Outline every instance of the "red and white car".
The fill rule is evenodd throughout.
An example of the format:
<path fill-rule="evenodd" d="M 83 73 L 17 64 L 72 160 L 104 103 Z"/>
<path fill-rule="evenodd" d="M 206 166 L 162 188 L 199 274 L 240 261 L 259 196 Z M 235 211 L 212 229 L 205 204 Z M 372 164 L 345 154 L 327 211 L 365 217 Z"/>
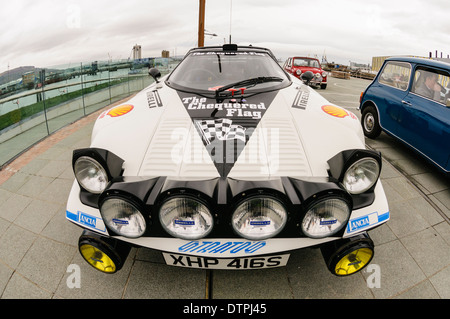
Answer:
<path fill-rule="evenodd" d="M 327 85 L 327 72 L 323 70 L 320 63 L 318 59 L 314 58 L 306 57 L 289 57 L 283 66 L 284 70 L 302 80 L 302 76 L 309 72 L 313 72 L 313 76 L 308 84 L 316 87 L 320 86 L 321 89 L 326 89 Z"/>

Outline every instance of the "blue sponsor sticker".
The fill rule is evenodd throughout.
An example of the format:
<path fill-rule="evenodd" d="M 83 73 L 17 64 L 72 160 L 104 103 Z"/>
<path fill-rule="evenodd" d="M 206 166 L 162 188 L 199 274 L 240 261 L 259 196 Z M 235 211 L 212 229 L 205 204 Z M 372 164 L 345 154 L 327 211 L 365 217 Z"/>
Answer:
<path fill-rule="evenodd" d="M 252 242 L 250 241 L 191 241 L 179 247 L 178 250 L 179 252 L 190 253 L 198 253 L 221 254 L 227 252 L 233 254 L 243 251 L 247 254 L 251 254 L 262 248 L 267 245 L 265 241 Z"/>
<path fill-rule="evenodd" d="M 94 229 L 102 232 L 106 232 L 106 229 L 102 223 L 101 222 L 99 226 L 99 222 L 102 219 L 95 216 L 90 215 L 80 211 L 77 211 L 77 213 L 73 213 L 69 211 L 66 211 L 66 218 L 75 222 L 83 225 L 89 228 L 93 228 Z"/>
<path fill-rule="evenodd" d="M 130 223 L 126 220 L 113 218 L 112 221 L 114 223 L 117 225 L 127 225 Z"/>
<path fill-rule="evenodd" d="M 176 220 L 175 220 L 174 223 L 178 225 L 187 226 L 194 226 L 195 224 L 195 222 L 193 221 Z"/>
<path fill-rule="evenodd" d="M 331 225 L 336 223 L 337 221 L 337 219 L 333 219 L 335 220 L 322 220 L 320 221 L 320 225 Z"/>
<path fill-rule="evenodd" d="M 255 226 L 265 226 L 270 225 L 271 222 L 269 221 L 250 221 L 250 225 Z"/>
<path fill-rule="evenodd" d="M 378 212 L 376 212 L 356 218 L 349 221 L 347 227 L 347 232 L 349 233 L 354 232 L 372 225 L 374 225 L 384 221 L 387 221 L 389 218 L 389 212 L 382 214 L 378 214 Z"/>

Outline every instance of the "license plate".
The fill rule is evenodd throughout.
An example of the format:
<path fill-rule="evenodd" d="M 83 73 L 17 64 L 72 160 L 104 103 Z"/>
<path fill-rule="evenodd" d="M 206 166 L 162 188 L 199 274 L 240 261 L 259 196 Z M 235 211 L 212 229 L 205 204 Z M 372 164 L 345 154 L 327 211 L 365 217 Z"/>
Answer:
<path fill-rule="evenodd" d="M 286 266 L 290 255 L 288 254 L 268 256 L 256 257 L 228 258 L 203 257 L 197 256 L 191 256 L 168 253 L 163 253 L 163 256 L 167 265 L 191 268 L 208 269 L 217 269 L 238 270 L 253 269 L 272 268 Z"/>

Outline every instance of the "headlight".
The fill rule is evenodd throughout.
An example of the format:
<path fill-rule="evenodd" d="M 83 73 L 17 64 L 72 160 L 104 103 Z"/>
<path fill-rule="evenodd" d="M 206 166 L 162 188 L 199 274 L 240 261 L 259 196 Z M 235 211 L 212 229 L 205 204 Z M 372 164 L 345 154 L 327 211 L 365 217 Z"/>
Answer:
<path fill-rule="evenodd" d="M 327 76 L 327 72 L 325 70 L 324 72 L 323 70 L 322 75 L 323 78 Z"/>
<path fill-rule="evenodd" d="M 380 171 L 380 167 L 377 161 L 373 158 L 364 158 L 357 161 L 350 166 L 345 173 L 343 179 L 343 184 L 345 188 L 349 193 L 354 194 L 359 194 L 364 192 L 371 188 L 377 181 Z"/>
<path fill-rule="evenodd" d="M 297 69 L 296 72 L 296 74 L 300 76 L 302 73 L 303 72 L 299 69 Z"/>
<path fill-rule="evenodd" d="M 136 206 L 136 205 L 126 200 L 116 197 L 108 198 L 101 204 L 100 210 L 102 217 L 106 225 L 113 231 L 119 235 L 131 238 L 136 238 L 142 236 L 146 229 L 146 224 L 145 219 L 140 211 Z"/>
<path fill-rule="evenodd" d="M 97 161 L 90 157 L 86 156 L 80 156 L 76 161 L 74 165 L 74 173 L 77 180 L 83 188 L 90 192 L 96 194 L 101 194 L 106 187 L 108 183 L 108 176 L 106 171 Z"/>
<path fill-rule="evenodd" d="M 202 203 L 195 199 L 185 196 L 187 197 L 176 197 L 168 200 L 161 206 L 159 215 L 162 226 L 172 236 L 184 239 L 198 239 L 206 236 L 212 230 L 213 224 L 213 218 L 208 208 Z"/>
<path fill-rule="evenodd" d="M 322 77 L 321 76 L 321 74 L 319 73 L 315 73 L 315 77 L 318 78 Z"/>
<path fill-rule="evenodd" d="M 286 211 L 281 203 L 274 199 L 266 197 L 266 198 L 257 197 L 246 200 L 237 207 L 232 216 L 232 225 L 235 231 L 241 236 L 248 239 L 257 240 L 265 239 L 276 235 L 282 230 L 286 223 L 287 219 L 287 215 Z"/>
<path fill-rule="evenodd" d="M 346 224 L 350 214 L 350 206 L 342 199 L 333 197 L 320 200 L 310 206 L 306 213 L 301 225 L 302 231 L 308 236 L 314 238 L 322 238 L 334 235 L 343 228 Z"/>

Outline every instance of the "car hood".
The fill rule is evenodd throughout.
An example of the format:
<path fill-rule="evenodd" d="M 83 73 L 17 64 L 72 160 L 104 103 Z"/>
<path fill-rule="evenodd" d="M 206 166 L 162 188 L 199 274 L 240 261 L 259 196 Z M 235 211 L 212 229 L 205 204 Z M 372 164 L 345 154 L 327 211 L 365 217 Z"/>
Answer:
<path fill-rule="evenodd" d="M 313 72 L 314 73 L 321 73 L 323 70 L 319 68 L 310 67 L 306 67 L 302 66 L 303 67 L 293 67 L 297 70 L 298 69 L 302 71 L 302 73 L 309 71 Z"/>
<path fill-rule="evenodd" d="M 364 148 L 364 139 L 359 122 L 354 114 L 338 106 L 331 104 L 311 88 L 292 78 L 292 85 L 280 90 L 257 94 L 244 100 L 218 102 L 214 99 L 208 99 L 193 93 L 179 92 L 169 87 L 163 82 L 149 86 L 126 102 L 101 113 L 95 124 L 92 135 L 91 147 L 107 149 L 123 159 L 124 176 L 167 176 L 174 178 L 193 180 L 220 177 L 255 180 L 284 176 L 298 177 L 327 176 L 327 160 L 345 149 Z"/>

